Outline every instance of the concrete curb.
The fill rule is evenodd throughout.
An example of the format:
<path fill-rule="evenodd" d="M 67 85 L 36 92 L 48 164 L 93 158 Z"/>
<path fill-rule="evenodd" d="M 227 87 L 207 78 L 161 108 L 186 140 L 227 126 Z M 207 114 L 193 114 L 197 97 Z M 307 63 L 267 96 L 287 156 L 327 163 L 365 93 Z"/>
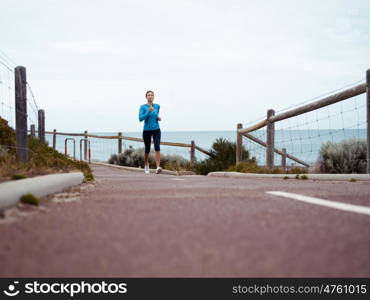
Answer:
<path fill-rule="evenodd" d="M 140 172 L 144 173 L 144 169 L 142 168 L 132 167 L 116 165 L 107 163 L 97 162 L 91 162 L 91 164 L 95 164 L 105 166 L 122 169 L 130 171 Z M 162 169 L 162 174 L 175 175 L 175 176 L 192 175 L 196 175 L 194 172 L 190 171 L 174 171 Z M 150 169 L 150 173 L 155 173 L 155 169 Z"/>
<path fill-rule="evenodd" d="M 75 185 L 81 184 L 84 180 L 84 176 L 82 172 L 72 172 L 68 173 L 63 173 L 51 174 L 16 180 L 8 181 L 0 183 L 0 211 L 13 206 L 16 205 L 22 195 L 27 193 L 31 193 L 38 197 L 43 197 L 49 194 L 60 192 L 69 187 Z"/>
<path fill-rule="evenodd" d="M 295 178 L 297 174 L 270 174 L 252 173 L 230 172 L 211 172 L 207 174 L 207 176 L 222 177 L 246 178 L 279 178 L 283 179 L 286 175 L 289 178 Z M 308 179 L 325 180 L 340 180 L 347 181 L 351 179 L 354 179 L 362 181 L 370 181 L 370 174 L 317 174 L 303 173 L 298 175 L 306 175 Z"/>

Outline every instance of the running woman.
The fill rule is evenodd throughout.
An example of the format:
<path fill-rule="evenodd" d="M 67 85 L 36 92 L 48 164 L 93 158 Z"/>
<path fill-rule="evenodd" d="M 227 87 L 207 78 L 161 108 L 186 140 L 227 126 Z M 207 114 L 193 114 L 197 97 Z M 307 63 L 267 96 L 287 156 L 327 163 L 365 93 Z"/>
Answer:
<path fill-rule="evenodd" d="M 150 150 L 151 144 L 151 136 L 153 136 L 155 153 L 156 167 L 156 174 L 160 173 L 163 170 L 160 166 L 160 146 L 161 132 L 158 121 L 161 121 L 161 117 L 158 116 L 160 108 L 159 104 L 153 103 L 154 96 L 154 92 L 150 90 L 146 92 L 145 96 L 147 100 L 147 103 L 140 106 L 139 113 L 139 120 L 140 122 L 144 120 L 143 138 L 145 147 L 144 160 L 144 173 L 149 175 L 149 167 L 148 158 Z"/>

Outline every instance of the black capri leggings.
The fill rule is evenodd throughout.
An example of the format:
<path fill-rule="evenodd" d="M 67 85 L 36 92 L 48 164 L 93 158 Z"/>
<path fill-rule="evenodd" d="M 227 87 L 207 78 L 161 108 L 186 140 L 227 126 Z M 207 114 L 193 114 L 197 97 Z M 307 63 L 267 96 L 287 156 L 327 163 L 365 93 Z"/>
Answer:
<path fill-rule="evenodd" d="M 160 151 L 160 147 L 161 131 L 159 127 L 158 129 L 154 130 L 143 130 L 143 138 L 145 146 L 145 153 L 149 153 L 150 152 L 151 144 L 151 137 L 153 134 L 154 147 L 155 151 Z"/>

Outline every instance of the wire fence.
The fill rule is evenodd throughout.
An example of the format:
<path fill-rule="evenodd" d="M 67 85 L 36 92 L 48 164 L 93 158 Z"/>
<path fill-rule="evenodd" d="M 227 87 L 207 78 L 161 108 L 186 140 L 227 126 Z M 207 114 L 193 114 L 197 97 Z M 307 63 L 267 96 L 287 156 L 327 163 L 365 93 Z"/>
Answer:
<path fill-rule="evenodd" d="M 31 86 L 24 77 L 19 81 L 17 83 L 17 69 L 13 60 L 2 51 L 0 51 L 0 117 L 8 123 L 6 124 L 16 132 L 16 143 L 9 141 L 2 141 L 0 148 L 1 151 L 7 151 L 16 152 L 19 158 L 19 153 L 26 153 L 28 160 L 28 154 L 36 156 L 41 155 L 29 149 L 28 144 L 24 142 L 24 136 L 27 140 L 27 125 L 34 127 L 38 124 L 39 112 L 40 111 L 34 94 Z M 22 89 L 21 94 L 17 93 L 17 88 Z M 17 102 L 17 97 L 22 101 Z M 19 126 L 20 122 L 25 126 Z M 21 143 L 21 136 L 23 139 L 23 143 Z M 18 106 L 21 102 L 22 106 Z"/>
<path fill-rule="evenodd" d="M 365 80 L 360 80 L 328 93 L 276 111 L 272 110 L 262 117 L 254 121 L 238 125 L 237 134 L 242 136 L 239 147 L 244 146 L 249 152 L 251 157 L 255 157 L 259 165 L 271 168 L 275 167 L 304 166 L 314 166 L 320 158 L 320 151 L 323 144 L 329 142 L 336 143 L 346 140 L 353 139 L 359 141 L 365 141 L 369 146 L 369 110 L 370 104 L 368 87 L 369 83 Z M 242 156 L 242 151 L 237 150 L 237 162 L 248 159 Z M 367 155 L 368 173 L 369 171 L 369 149 Z"/>

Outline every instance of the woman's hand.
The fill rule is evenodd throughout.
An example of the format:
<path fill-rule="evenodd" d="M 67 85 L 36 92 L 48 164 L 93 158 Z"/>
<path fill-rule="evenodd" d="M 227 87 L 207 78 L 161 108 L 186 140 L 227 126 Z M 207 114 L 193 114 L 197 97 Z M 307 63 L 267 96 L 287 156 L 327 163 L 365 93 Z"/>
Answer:
<path fill-rule="evenodd" d="M 157 120 L 160 121 L 161 121 L 161 117 L 157 117 Z"/>
<path fill-rule="evenodd" d="M 154 109 L 152 105 L 150 105 L 149 110 L 149 112 L 152 112 L 153 110 Z"/>

